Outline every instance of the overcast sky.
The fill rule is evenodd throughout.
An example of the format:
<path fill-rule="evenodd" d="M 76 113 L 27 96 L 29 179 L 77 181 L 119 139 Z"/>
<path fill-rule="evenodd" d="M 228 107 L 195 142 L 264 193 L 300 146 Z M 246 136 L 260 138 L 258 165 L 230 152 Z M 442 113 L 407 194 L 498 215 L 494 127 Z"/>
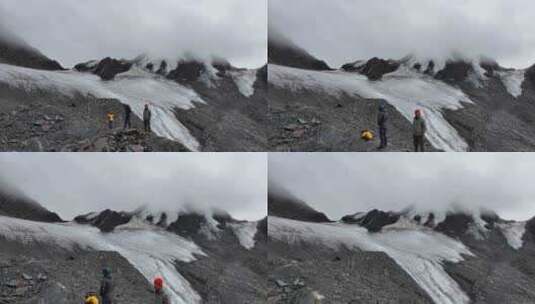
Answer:
<path fill-rule="evenodd" d="M 166 58 L 173 58 L 186 51 L 201 56 L 216 55 L 227 59 L 238 67 L 259 67 L 266 63 L 267 31 L 267 0 L 118 0 L 46 0 L 1 0 L 0 5 L 0 20 L 12 31 L 51 58 L 59 61 L 65 66 L 71 67 L 75 64 L 92 59 L 100 59 L 107 56 L 130 59 L 145 52 Z"/>
<path fill-rule="evenodd" d="M 435 58 L 444 56 L 455 50 L 469 56 L 485 55 L 495 59 L 503 66 L 525 68 L 535 63 L 535 28 L 533 24 L 533 13 L 535 9 L 535 2 L 531 0 L 397 0 L 387 1 L 351 0 L 269 0 L 269 18 L 270 28 L 274 27 L 321 59 L 326 60 L 333 68 L 358 59 L 367 59 L 375 56 L 398 59 L 410 53 L 416 53 L 420 56 Z"/>
<path fill-rule="evenodd" d="M 9 182 L 9 186 L 17 188 L 50 210 L 56 212 L 64 219 L 70 219 L 77 215 L 109 208 L 118 211 L 131 211 L 145 204 L 156 210 L 179 210 L 181 206 L 189 204 L 202 210 L 214 207 L 228 212 L 236 218 L 243 219 L 256 220 L 267 216 L 267 155 L 263 153 L 190 153 L 111 154 L 103 153 L 0 153 L 0 179 Z"/>
<path fill-rule="evenodd" d="M 469 210 L 482 208 L 495 211 L 504 219 L 526 220 L 535 216 L 535 154 L 519 153 L 448 153 L 426 154 L 396 153 L 295 153 L 286 154 L 271 153 L 269 157 L 269 180 L 282 185 L 296 196 L 318 210 L 324 212 L 332 219 L 338 219 L 342 216 L 360 211 L 367 211 L 375 208 L 386 211 L 399 211 L 411 205 L 421 210 L 446 210 L 453 204 Z"/>

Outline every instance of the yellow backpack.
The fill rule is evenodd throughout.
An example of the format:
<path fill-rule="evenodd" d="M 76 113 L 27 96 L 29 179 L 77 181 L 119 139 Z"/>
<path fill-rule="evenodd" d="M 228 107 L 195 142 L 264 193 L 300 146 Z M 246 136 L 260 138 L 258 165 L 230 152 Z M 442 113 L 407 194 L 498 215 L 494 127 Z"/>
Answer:
<path fill-rule="evenodd" d="M 363 130 L 361 133 L 361 139 L 365 140 L 366 141 L 371 141 L 374 137 L 373 133 L 369 130 Z"/>
<path fill-rule="evenodd" d="M 94 293 L 88 293 L 85 298 L 85 304 L 100 304 L 100 302 L 98 296 Z"/>

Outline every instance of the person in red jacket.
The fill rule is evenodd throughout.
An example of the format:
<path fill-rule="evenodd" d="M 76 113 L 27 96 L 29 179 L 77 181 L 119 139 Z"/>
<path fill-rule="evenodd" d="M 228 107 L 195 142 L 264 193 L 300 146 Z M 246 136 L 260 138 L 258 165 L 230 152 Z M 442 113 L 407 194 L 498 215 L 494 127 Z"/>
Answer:
<path fill-rule="evenodd" d="M 154 279 L 154 291 L 155 299 L 154 303 L 157 304 L 170 304 L 170 302 L 169 298 L 163 288 L 163 279 L 159 277 L 158 277 Z"/>

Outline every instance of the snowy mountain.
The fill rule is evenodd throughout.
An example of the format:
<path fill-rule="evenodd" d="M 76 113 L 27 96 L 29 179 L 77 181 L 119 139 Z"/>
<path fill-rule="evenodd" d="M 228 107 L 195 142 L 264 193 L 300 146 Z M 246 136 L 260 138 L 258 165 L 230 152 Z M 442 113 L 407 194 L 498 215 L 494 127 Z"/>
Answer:
<path fill-rule="evenodd" d="M 18 294 L 17 301 L 8 303 L 29 303 L 41 297 L 47 303 L 72 303 L 80 301 L 85 293 L 98 288 L 99 268 L 110 267 L 119 286 L 115 293 L 116 300 L 125 297 L 141 302 L 150 302 L 150 285 L 155 276 L 163 277 L 173 304 L 186 303 L 253 303 L 265 299 L 265 264 L 266 220 L 255 222 L 239 221 L 224 213 L 180 213 L 156 212 L 141 208 L 132 212 L 117 212 L 109 210 L 79 216 L 72 222 L 48 223 L 0 215 L 0 242 L 3 249 L 0 255 L 0 261 L 19 259 L 17 264 L 11 265 L 9 277 L 18 283 L 7 293 L 0 292 L 0 301 L 4 301 Z M 25 275 L 45 277 L 37 286 L 27 285 L 34 282 L 20 277 L 29 260 L 33 260 L 33 272 L 40 268 L 40 272 Z M 93 273 L 73 277 L 72 273 L 87 272 L 86 267 L 91 267 Z M 130 278 L 137 277 L 136 285 L 121 285 Z M 65 302 L 54 302 L 59 292 Z M 82 267 L 79 262 L 87 264 Z M 94 261 L 95 256 L 101 257 Z"/>
<path fill-rule="evenodd" d="M 367 60 L 359 60 L 345 64 L 339 70 L 319 71 L 270 58 L 269 73 L 269 89 L 271 116 L 275 130 L 269 135 L 271 147 L 278 150 L 335 151 L 372 151 L 377 144 L 362 143 L 358 138 L 359 132 L 364 129 L 378 130 L 375 122 L 379 103 L 386 103 L 390 121 L 390 150 L 397 151 L 411 150 L 411 124 L 415 109 L 421 109 L 428 124 L 427 141 L 431 149 L 447 151 L 530 151 L 535 147 L 534 102 L 535 83 L 530 78 L 535 67 L 522 70 L 504 68 L 494 61 L 486 58 L 467 58 L 457 53 L 447 58 L 425 58 L 412 55 L 399 59 L 388 59 L 374 58 Z M 291 105 L 291 110 L 285 109 Z"/>
<path fill-rule="evenodd" d="M 51 69 L 35 63 L 32 56 L 24 56 L 12 61 L 6 53 L 9 60 L 0 60 L 0 99 L 5 106 L 0 113 L 0 126 L 8 131 L 0 140 L 0 150 L 89 151 L 116 150 L 137 151 L 196 151 L 200 150 L 217 151 L 251 151 L 264 150 L 266 143 L 265 135 L 267 103 L 265 97 L 267 76 L 264 75 L 266 68 L 252 69 L 240 69 L 221 59 L 154 59 L 145 55 L 129 60 L 108 58 L 88 61 L 77 65 L 71 70 Z M 152 133 L 147 136 L 129 136 L 122 133 L 123 115 L 123 104 L 129 105 L 134 113 L 132 121 L 134 127 L 141 129 L 144 105 L 148 104 L 152 111 Z M 106 115 L 109 111 L 117 113 L 116 129 L 112 131 L 107 130 Z M 3 44 L 11 45 L 11 41 L 3 40 Z M 126 144 L 118 143 L 126 138 Z"/>
<path fill-rule="evenodd" d="M 274 247 L 280 259 L 293 259 L 299 261 L 294 264 L 291 271 L 276 269 L 272 289 L 278 279 L 288 283 L 289 277 L 300 276 L 310 289 L 323 296 L 327 302 L 345 303 L 355 299 L 368 303 L 527 303 L 535 301 L 535 294 L 530 287 L 535 281 L 533 267 L 535 248 L 534 219 L 526 222 L 505 221 L 489 211 L 421 212 L 411 208 L 398 212 L 374 210 L 352 214 L 344 217 L 338 222 L 326 223 L 316 223 L 269 215 L 269 245 Z M 323 280 L 316 278 L 320 273 L 332 273 L 331 267 L 339 267 L 340 276 L 323 275 Z M 345 291 L 344 286 L 358 283 L 359 291 Z M 355 264 L 355 260 L 368 265 Z M 282 301 L 273 303 L 287 303 Z"/>

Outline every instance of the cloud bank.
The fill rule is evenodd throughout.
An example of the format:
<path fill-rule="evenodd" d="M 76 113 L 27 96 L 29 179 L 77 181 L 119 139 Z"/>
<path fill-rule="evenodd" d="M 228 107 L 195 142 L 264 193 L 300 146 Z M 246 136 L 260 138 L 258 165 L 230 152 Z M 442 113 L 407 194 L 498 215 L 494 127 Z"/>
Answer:
<path fill-rule="evenodd" d="M 341 0 L 326 1 L 322 0 L 269 0 L 269 27 L 277 29 L 321 59 L 336 67 L 358 59 L 366 59 L 374 56 L 397 59 L 411 53 L 421 57 L 442 58 L 454 52 L 459 52 L 468 57 L 484 55 L 495 59 L 503 65 L 518 68 L 526 68 L 535 63 L 535 29 L 532 25 L 535 2 L 528 0 L 469 0 L 397 0 L 393 1 Z"/>
<path fill-rule="evenodd" d="M 143 205 L 159 210 L 180 210 L 186 206 L 201 210 L 214 208 L 226 211 L 238 219 L 256 220 L 267 216 L 267 155 L 263 153 L 194 153 L 190 154 L 162 153 L 136 154 L 77 153 L 0 153 L 0 180 L 35 200 L 48 209 L 59 214 L 63 219 L 71 219 L 76 215 L 107 209 L 131 211 Z"/>
<path fill-rule="evenodd" d="M 481 154 L 453 153 L 431 154 L 389 153 L 382 154 L 372 153 L 298 153 L 286 154 L 272 153 L 269 157 L 269 182 L 280 184 L 313 207 L 328 214 L 329 218 L 338 219 L 343 215 L 374 209 L 399 211 L 412 205 L 421 210 L 449 210 L 453 205 L 470 210 L 481 208 L 494 211 L 504 218 L 508 219 L 525 220 L 535 216 L 535 189 L 532 184 L 535 179 L 535 155 L 513 153 Z"/>
<path fill-rule="evenodd" d="M 1 0 L 0 5 L 0 18 L 5 27 L 51 58 L 59 61 L 65 66 L 70 66 L 92 59 L 99 59 L 107 56 L 131 59 L 142 53 L 147 53 L 154 57 L 175 58 L 186 53 L 201 57 L 219 56 L 240 67 L 260 67 L 267 61 L 267 0 L 180 0 L 157 0 L 153 1 L 137 0 L 93 0 L 89 1 L 75 0 L 55 0 L 51 1 L 31 0 Z"/>

